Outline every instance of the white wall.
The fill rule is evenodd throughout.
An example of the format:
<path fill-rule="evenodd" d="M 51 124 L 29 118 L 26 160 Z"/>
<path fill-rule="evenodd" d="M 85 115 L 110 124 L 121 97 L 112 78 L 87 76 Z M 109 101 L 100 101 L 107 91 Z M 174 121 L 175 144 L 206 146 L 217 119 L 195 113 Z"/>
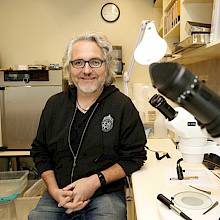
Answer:
<path fill-rule="evenodd" d="M 143 19 L 155 20 L 157 25 L 159 23 L 160 13 L 158 10 L 153 8 L 153 0 L 112 0 L 120 7 L 121 15 L 119 20 L 113 23 L 107 23 L 101 17 L 100 12 L 102 5 L 110 1 L 104 0 L 6 0 L 0 0 L 0 67 L 4 67 L 22 64 L 43 64 L 47 65 L 51 63 L 61 63 L 66 44 L 71 37 L 77 34 L 88 31 L 96 31 L 104 33 L 114 45 L 122 45 L 123 51 L 123 61 L 126 63 L 125 68 L 126 71 L 129 63 L 139 30 L 140 24 Z M 146 74 L 147 68 L 136 64 L 134 70 L 135 74 L 132 77 L 131 82 L 149 82 L 149 76 Z M 120 81 L 118 79 L 120 87 Z"/>

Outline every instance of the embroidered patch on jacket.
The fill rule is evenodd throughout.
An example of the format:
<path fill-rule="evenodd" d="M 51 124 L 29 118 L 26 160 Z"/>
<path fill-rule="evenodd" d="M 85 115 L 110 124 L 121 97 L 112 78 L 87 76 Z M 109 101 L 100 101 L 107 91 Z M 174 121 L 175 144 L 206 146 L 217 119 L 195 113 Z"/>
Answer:
<path fill-rule="evenodd" d="M 109 132 L 113 127 L 113 122 L 114 120 L 110 114 L 109 115 L 104 117 L 102 121 L 102 131 L 105 132 Z"/>

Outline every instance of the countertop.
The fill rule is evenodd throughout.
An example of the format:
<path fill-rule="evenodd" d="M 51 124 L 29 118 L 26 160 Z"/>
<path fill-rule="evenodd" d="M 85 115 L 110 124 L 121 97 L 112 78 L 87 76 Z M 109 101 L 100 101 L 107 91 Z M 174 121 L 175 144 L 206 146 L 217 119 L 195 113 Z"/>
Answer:
<path fill-rule="evenodd" d="M 192 191 L 199 192 L 195 190 L 188 186 L 190 184 L 196 186 L 205 187 L 212 191 L 212 199 L 214 203 L 217 199 L 220 203 L 220 180 L 215 176 L 202 164 L 187 164 L 181 161 L 181 165 L 186 171 L 184 175 L 194 172 L 199 173 L 199 180 L 175 180 L 171 181 L 169 177 L 177 177 L 176 170 L 176 161 L 182 157 L 180 152 L 176 148 L 175 144 L 169 139 L 148 139 L 147 146 L 152 150 L 168 152 L 171 158 L 164 158 L 161 160 L 157 160 L 154 152 L 148 151 L 147 155 L 148 158 L 141 170 L 134 172 L 131 177 L 136 211 L 137 220 L 148 220 L 146 219 L 155 220 L 173 220 L 171 219 L 179 220 L 183 219 L 174 212 L 169 209 L 157 199 L 157 195 L 161 193 L 170 199 L 175 194 L 184 191 Z M 201 215 L 205 210 L 194 211 L 182 209 L 193 219 L 198 219 L 217 220 L 220 216 L 220 205 L 205 215 Z"/>
<path fill-rule="evenodd" d="M 30 156 L 30 150 L 6 150 L 4 151 L 0 151 L 0 157 L 15 157 L 26 156 Z"/>

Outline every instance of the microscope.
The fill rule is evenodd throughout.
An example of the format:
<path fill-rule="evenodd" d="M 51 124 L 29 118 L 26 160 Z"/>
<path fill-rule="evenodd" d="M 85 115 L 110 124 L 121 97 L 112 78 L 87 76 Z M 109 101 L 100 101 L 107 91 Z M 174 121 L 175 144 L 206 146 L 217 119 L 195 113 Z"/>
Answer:
<path fill-rule="evenodd" d="M 151 80 L 153 85 L 160 93 L 179 105 L 181 107 L 172 108 L 161 95 L 156 95 L 151 98 L 150 103 L 162 113 L 166 118 L 166 124 L 168 128 L 176 133 L 179 137 L 179 148 L 183 156 L 183 160 L 186 162 L 195 163 L 201 163 L 203 160 L 204 154 L 211 153 L 220 156 L 220 132 L 220 97 L 207 87 L 204 82 L 200 81 L 197 77 L 182 65 L 175 63 L 171 63 L 152 63 L 149 68 Z"/>
<path fill-rule="evenodd" d="M 211 153 L 220 156 L 220 147 L 213 141 L 208 139 L 207 133 L 203 131 L 203 130 L 198 124 L 198 122 L 193 115 L 181 107 L 172 108 L 167 102 L 163 96 L 156 94 L 149 100 L 150 104 L 162 113 L 166 117 L 165 123 L 166 127 L 175 133 L 179 137 L 179 141 L 178 148 L 182 154 L 183 160 L 188 163 L 202 163 L 204 158 L 204 154 Z"/>
<path fill-rule="evenodd" d="M 150 100 L 150 104 L 159 110 L 165 117 L 165 123 L 167 128 L 175 132 L 179 138 L 179 142 L 178 147 L 183 156 L 177 162 L 177 167 L 176 167 L 178 179 L 179 180 L 187 179 L 183 175 L 184 171 L 180 165 L 182 160 L 188 163 L 202 163 L 203 161 L 204 155 L 212 154 L 218 157 L 218 161 L 220 161 L 220 134 L 220 97 L 208 88 L 206 87 L 205 83 L 201 81 L 193 74 L 182 65 L 175 63 L 154 63 L 150 65 L 150 75 L 153 86 L 163 95 L 179 105 L 179 107 L 172 108 L 166 101 L 163 96 L 156 94 Z M 157 195 L 157 199 L 170 208 L 168 209 L 159 206 L 159 211 L 161 219 L 173 219 L 177 216 L 170 216 L 169 209 L 173 210 L 185 219 L 197 219 L 199 213 L 202 220 L 204 215 L 218 204 L 218 201 L 212 204 L 207 205 L 207 210 L 202 214 L 192 209 L 195 205 L 201 209 L 203 208 L 196 202 L 200 201 L 202 205 L 209 201 L 205 199 L 203 200 L 199 196 L 192 194 L 188 190 L 181 192 L 175 191 L 173 185 L 166 190 L 170 192 L 171 200 L 162 194 Z M 183 207 L 187 210 L 187 215 L 182 210 Z M 219 212 L 215 211 L 215 217 L 219 216 Z M 176 204 L 181 207 L 175 207 Z M 174 186 L 178 186 L 181 184 L 177 184 Z M 212 219 L 208 217 L 207 219 Z"/>

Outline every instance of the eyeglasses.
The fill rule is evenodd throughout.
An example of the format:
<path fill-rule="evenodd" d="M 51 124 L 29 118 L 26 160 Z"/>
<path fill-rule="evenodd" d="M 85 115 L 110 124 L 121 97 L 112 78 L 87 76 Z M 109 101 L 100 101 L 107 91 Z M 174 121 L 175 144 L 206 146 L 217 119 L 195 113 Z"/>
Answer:
<path fill-rule="evenodd" d="M 84 68 L 86 63 L 88 63 L 91 68 L 98 68 L 102 66 L 102 65 L 105 61 L 106 60 L 102 60 L 98 58 L 93 58 L 91 59 L 87 61 L 86 61 L 82 59 L 78 59 L 71 61 L 70 62 L 73 67 L 74 68 L 78 68 L 76 69 L 83 68 Z"/>

